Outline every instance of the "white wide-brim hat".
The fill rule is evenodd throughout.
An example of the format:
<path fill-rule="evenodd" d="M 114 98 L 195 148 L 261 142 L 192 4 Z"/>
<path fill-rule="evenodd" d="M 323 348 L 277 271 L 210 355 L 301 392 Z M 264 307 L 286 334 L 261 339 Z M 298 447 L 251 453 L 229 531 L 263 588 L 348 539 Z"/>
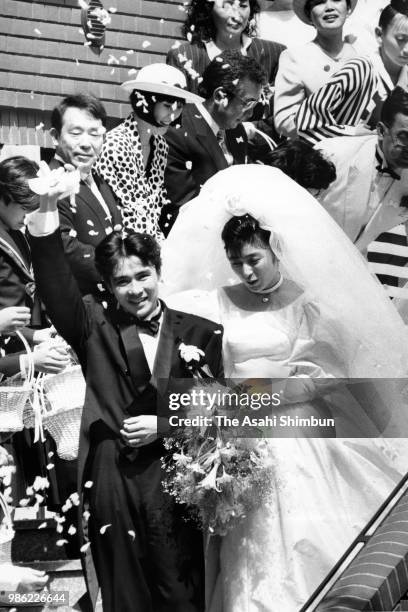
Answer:
<path fill-rule="evenodd" d="M 183 99 L 187 102 L 198 104 L 204 102 L 203 98 L 187 90 L 187 84 L 185 76 L 182 71 L 172 66 L 162 63 L 154 63 L 140 69 L 135 79 L 124 82 L 121 86 L 126 90 L 132 92 L 133 90 L 142 91 Z"/>
<path fill-rule="evenodd" d="M 308 25 L 313 25 L 310 20 L 307 16 L 304 9 L 306 4 L 307 0 L 294 0 L 293 5 L 293 9 L 297 17 L 301 20 Z M 350 0 L 350 13 L 354 11 L 358 0 Z"/>

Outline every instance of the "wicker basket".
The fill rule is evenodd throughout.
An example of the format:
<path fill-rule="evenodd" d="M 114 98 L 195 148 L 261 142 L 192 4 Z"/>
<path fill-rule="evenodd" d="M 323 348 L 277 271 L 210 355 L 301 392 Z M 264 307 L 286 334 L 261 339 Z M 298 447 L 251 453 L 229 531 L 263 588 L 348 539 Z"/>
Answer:
<path fill-rule="evenodd" d="M 16 331 L 16 334 L 20 339 L 24 345 L 28 356 L 28 369 L 27 378 L 25 379 L 19 374 L 2 381 L 0 388 L 0 432 L 15 432 L 20 431 L 24 428 L 23 417 L 23 411 L 33 386 L 34 374 L 34 365 L 31 350 L 26 340 L 20 332 Z"/>
<path fill-rule="evenodd" d="M 58 456 L 69 461 L 78 457 L 79 435 L 83 404 L 84 404 L 86 384 L 80 366 L 73 366 L 61 373 L 44 377 L 43 384 L 44 392 L 51 408 L 45 412 L 43 423 L 56 442 Z"/>

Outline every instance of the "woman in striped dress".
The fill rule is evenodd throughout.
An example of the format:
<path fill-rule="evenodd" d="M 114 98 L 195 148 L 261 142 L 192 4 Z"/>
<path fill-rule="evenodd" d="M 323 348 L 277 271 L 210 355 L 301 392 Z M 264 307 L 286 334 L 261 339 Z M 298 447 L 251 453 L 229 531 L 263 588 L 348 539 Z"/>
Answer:
<path fill-rule="evenodd" d="M 299 108 L 295 119 L 297 135 L 310 142 L 315 143 L 326 137 L 357 135 L 361 132 L 361 123 L 368 124 L 369 128 L 374 129 L 379 121 L 382 105 L 387 96 L 397 85 L 408 90 L 408 0 L 392 0 L 390 4 L 382 11 L 376 33 L 379 44 L 378 50 L 371 58 L 359 57 L 348 62 L 321 87 L 306 99 Z"/>
<path fill-rule="evenodd" d="M 281 135 L 293 138 L 297 135 L 295 118 L 299 108 L 304 100 L 328 81 L 333 74 L 349 60 L 358 55 L 357 50 L 343 39 L 343 27 L 348 16 L 355 8 L 358 0 L 295 0 L 294 5 L 294 10 L 297 16 L 304 22 L 315 27 L 316 33 L 314 40 L 305 44 L 285 50 L 281 55 L 275 85 L 274 111 L 275 127 Z"/>

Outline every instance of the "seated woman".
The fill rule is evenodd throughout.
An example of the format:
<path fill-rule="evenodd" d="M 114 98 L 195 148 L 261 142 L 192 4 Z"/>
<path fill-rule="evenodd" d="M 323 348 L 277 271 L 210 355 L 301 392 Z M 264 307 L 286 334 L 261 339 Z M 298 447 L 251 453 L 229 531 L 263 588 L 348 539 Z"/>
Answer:
<path fill-rule="evenodd" d="M 328 82 L 303 102 L 296 115 L 296 127 L 298 135 L 314 144 L 326 137 L 358 135 L 359 123 L 363 122 L 374 131 L 381 117 L 381 111 L 384 101 L 396 86 L 408 90 L 408 3 L 404 0 L 392 0 L 381 12 L 376 32 L 379 48 L 370 58 L 360 57 L 348 62 L 330 78 Z"/>
<path fill-rule="evenodd" d="M 98 172 L 109 184 L 122 206 L 123 221 L 125 228 L 150 234 L 160 241 L 164 236 L 159 226 L 159 221 L 163 205 L 167 202 L 164 186 L 164 173 L 167 162 L 168 147 L 164 135 L 170 125 L 174 124 L 179 117 L 185 102 L 202 102 L 200 97 L 187 91 L 185 77 L 181 71 L 164 64 L 152 64 L 141 69 L 134 80 L 125 82 L 121 87 L 130 92 L 130 102 L 133 111 L 126 120 L 108 133 L 98 162 L 96 166 Z"/>
<path fill-rule="evenodd" d="M 406 407 L 397 385 L 385 383 L 377 377 L 405 377 L 408 369 L 406 330 L 378 283 L 371 278 L 357 250 L 310 194 L 276 169 L 254 164 L 223 170 L 207 182 L 198 198 L 183 208 L 163 249 L 163 279 L 169 291 L 191 289 L 167 298 L 167 303 L 213 319 L 224 326 L 223 358 L 226 376 L 242 379 L 275 378 L 287 380 L 282 403 L 273 414 L 305 418 L 325 416 L 328 412 L 335 419 L 337 439 L 323 437 L 319 430 L 274 431 L 267 444 L 273 461 L 272 487 L 268 498 L 247 513 L 245 519 L 221 540 L 217 581 L 208 584 L 208 610 L 228 612 L 262 610 L 286 612 L 298 611 L 406 472 L 406 441 L 363 438 L 368 435 L 407 435 Z M 208 556 L 209 575 L 217 566 L 217 557 Z M 195 220 L 205 213 L 206 222 L 198 227 Z M 195 226 L 194 241 L 187 240 Z M 351 384 L 343 385 L 345 377 Z M 360 382 L 367 376 L 369 383 Z"/>
<path fill-rule="evenodd" d="M 343 27 L 348 16 L 355 8 L 357 0 L 297 0 L 294 4 L 294 10 L 298 18 L 307 24 L 313 25 L 316 30 L 316 36 L 311 42 L 285 50 L 280 57 L 278 71 L 275 84 L 274 115 L 276 129 L 281 135 L 292 138 L 297 137 L 296 122 L 296 115 L 302 102 L 315 91 L 324 85 L 335 72 L 346 62 L 358 54 L 355 48 L 343 39 Z"/>

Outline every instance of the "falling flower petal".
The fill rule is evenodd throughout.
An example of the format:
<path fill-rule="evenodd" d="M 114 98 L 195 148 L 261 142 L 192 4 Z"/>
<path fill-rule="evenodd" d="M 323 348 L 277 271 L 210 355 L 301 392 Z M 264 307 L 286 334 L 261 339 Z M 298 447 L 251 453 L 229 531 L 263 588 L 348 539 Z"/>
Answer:
<path fill-rule="evenodd" d="M 102 535 L 105 534 L 106 530 L 112 525 L 110 524 L 109 524 L 102 526 L 99 531 Z"/>
<path fill-rule="evenodd" d="M 35 126 L 35 130 L 38 131 L 42 130 L 44 128 L 44 124 L 45 123 L 41 122 L 39 124 Z"/>
<path fill-rule="evenodd" d="M 37 28 L 35 28 L 34 31 L 37 36 L 42 36 L 42 35 L 41 31 Z"/>
<path fill-rule="evenodd" d="M 56 528 L 57 533 L 62 533 L 63 531 L 63 526 L 59 524 L 58 524 Z"/>
<path fill-rule="evenodd" d="M 86 0 L 78 0 L 78 4 L 81 9 L 86 10 L 90 7 L 89 6 L 85 1 Z"/>
<path fill-rule="evenodd" d="M 21 498 L 19 502 L 19 506 L 23 507 L 27 506 L 30 500 L 25 498 Z"/>
<path fill-rule="evenodd" d="M 108 10 L 111 13 L 115 13 L 117 12 L 117 8 L 113 7 L 109 7 Z"/>
<path fill-rule="evenodd" d="M 151 43 L 148 41 L 143 41 L 142 45 L 142 49 L 143 47 L 144 49 L 149 47 L 150 45 L 151 47 Z"/>
<path fill-rule="evenodd" d="M 125 52 L 129 55 L 130 55 L 134 54 L 134 50 L 130 49 Z"/>
<path fill-rule="evenodd" d="M 77 530 L 76 529 L 73 525 L 71 525 L 68 530 L 68 534 L 71 535 L 72 535 L 76 534 Z"/>
<path fill-rule="evenodd" d="M 38 529 L 42 529 L 47 527 L 47 522 L 45 522 L 41 523 L 38 527 Z"/>
<path fill-rule="evenodd" d="M 88 521 L 90 516 L 90 512 L 86 510 L 86 511 L 83 512 L 83 517 L 86 522 Z"/>
<path fill-rule="evenodd" d="M 136 536 L 135 532 L 133 530 L 129 530 L 128 533 L 132 538 L 134 540 Z"/>
<path fill-rule="evenodd" d="M 53 469 L 56 466 L 52 463 L 50 463 L 46 465 L 46 469 L 49 470 Z"/>
<path fill-rule="evenodd" d="M 90 481 L 85 482 L 84 487 L 85 488 L 91 488 L 93 485 L 93 481 L 92 481 L 88 480 Z M 98 283 L 98 289 L 100 285 Z"/>
<path fill-rule="evenodd" d="M 128 74 L 131 75 L 137 73 L 137 70 L 134 68 L 128 70 Z"/>
<path fill-rule="evenodd" d="M 60 547 L 66 544 L 68 544 L 68 541 L 65 539 L 59 539 L 61 540 L 57 540 L 56 545 Z"/>
<path fill-rule="evenodd" d="M 85 543 L 82 547 L 81 545 L 80 552 L 85 553 L 88 549 L 90 546 L 90 542 Z"/>
<path fill-rule="evenodd" d="M 192 161 L 186 161 L 185 163 L 186 169 L 191 170 L 192 168 Z"/>
<path fill-rule="evenodd" d="M 73 229 L 72 228 L 69 232 L 69 236 L 75 238 L 77 237 L 77 231 Z"/>

